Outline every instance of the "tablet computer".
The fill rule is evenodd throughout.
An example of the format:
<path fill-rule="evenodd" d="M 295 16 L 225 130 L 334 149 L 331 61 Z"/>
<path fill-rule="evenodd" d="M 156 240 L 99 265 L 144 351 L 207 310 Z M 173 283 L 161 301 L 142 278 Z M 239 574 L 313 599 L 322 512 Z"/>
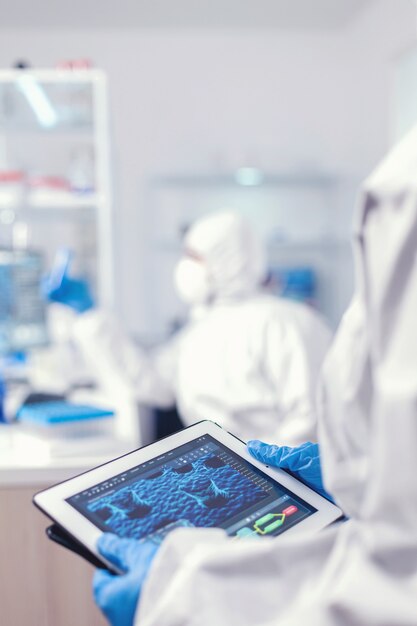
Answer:
<path fill-rule="evenodd" d="M 216 527 L 224 529 L 229 535 L 238 538 L 250 538 L 274 537 L 283 533 L 311 532 L 318 531 L 343 515 L 340 509 L 286 472 L 260 463 L 251 456 L 243 442 L 213 422 L 202 421 L 164 439 L 132 452 L 38 493 L 34 497 L 34 504 L 113 570 L 114 566 L 106 562 L 96 549 L 96 542 L 102 532 L 111 532 L 123 537 L 151 540 L 159 544 L 169 532 L 181 527 Z"/>

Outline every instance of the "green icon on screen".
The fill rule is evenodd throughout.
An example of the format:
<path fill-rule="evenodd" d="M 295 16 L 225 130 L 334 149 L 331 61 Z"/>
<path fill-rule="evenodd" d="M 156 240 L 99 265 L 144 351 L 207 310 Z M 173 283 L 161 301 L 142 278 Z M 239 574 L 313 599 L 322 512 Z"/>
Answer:
<path fill-rule="evenodd" d="M 254 524 L 254 528 L 255 532 L 262 535 L 270 534 L 283 525 L 286 517 L 286 515 L 282 513 L 275 514 L 269 513 L 258 519 Z"/>

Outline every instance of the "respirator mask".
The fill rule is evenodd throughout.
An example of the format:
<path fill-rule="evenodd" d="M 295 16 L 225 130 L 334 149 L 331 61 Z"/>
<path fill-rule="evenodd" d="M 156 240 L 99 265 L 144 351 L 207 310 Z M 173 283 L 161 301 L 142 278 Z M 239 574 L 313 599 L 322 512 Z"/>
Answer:
<path fill-rule="evenodd" d="M 211 295 L 211 288 L 209 275 L 206 267 L 203 262 L 190 258 L 183 258 L 178 263 L 175 269 L 174 276 L 174 283 L 179 297 L 186 303 L 193 306 L 206 303 Z"/>

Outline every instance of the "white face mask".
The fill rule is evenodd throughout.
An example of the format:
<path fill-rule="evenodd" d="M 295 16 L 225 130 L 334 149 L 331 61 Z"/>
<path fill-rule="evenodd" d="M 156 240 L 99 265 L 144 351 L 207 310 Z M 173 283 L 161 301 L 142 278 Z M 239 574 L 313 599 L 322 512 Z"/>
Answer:
<path fill-rule="evenodd" d="M 183 258 L 178 263 L 175 269 L 174 278 L 175 287 L 180 298 L 186 303 L 190 305 L 196 305 L 206 303 L 211 294 L 211 290 L 208 272 L 205 266 L 202 262 L 189 258 Z"/>

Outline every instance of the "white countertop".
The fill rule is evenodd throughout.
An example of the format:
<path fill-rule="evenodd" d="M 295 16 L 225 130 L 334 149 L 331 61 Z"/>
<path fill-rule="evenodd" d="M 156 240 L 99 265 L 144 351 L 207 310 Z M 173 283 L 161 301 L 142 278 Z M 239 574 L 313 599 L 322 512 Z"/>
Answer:
<path fill-rule="evenodd" d="M 96 438 L 90 437 L 88 441 L 76 442 L 70 442 L 63 440 L 60 448 L 53 450 L 47 441 L 32 439 L 24 433 L 18 424 L 11 425 L 0 425 L 0 487 L 27 486 L 47 486 L 69 478 L 135 449 L 137 446 L 112 438 Z"/>

